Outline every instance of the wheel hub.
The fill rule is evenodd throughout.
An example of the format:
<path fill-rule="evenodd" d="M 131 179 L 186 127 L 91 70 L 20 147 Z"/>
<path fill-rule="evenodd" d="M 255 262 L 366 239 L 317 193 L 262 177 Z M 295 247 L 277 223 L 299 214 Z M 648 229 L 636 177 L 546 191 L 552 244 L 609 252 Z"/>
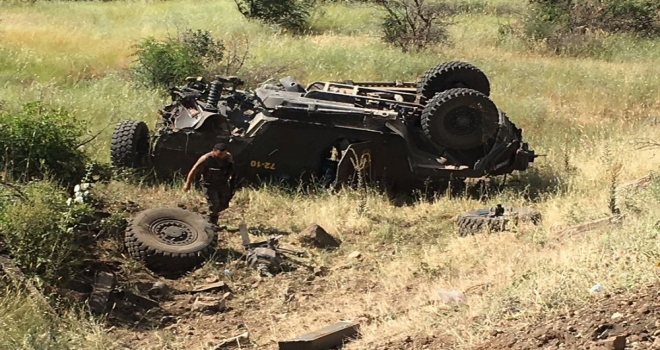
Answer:
<path fill-rule="evenodd" d="M 157 223 L 152 226 L 152 230 L 157 238 L 164 243 L 171 245 L 183 245 L 191 243 L 198 236 L 187 224 L 174 220 L 165 220 Z"/>
<path fill-rule="evenodd" d="M 455 109 L 451 111 L 445 120 L 445 127 L 455 135 L 467 135 L 472 133 L 480 126 L 480 113 L 474 108 L 464 106 Z"/>
<path fill-rule="evenodd" d="M 489 216 L 494 217 L 499 217 L 504 215 L 505 214 L 505 210 L 503 206 L 501 204 L 497 204 L 497 206 L 493 207 L 491 207 L 489 212 Z"/>

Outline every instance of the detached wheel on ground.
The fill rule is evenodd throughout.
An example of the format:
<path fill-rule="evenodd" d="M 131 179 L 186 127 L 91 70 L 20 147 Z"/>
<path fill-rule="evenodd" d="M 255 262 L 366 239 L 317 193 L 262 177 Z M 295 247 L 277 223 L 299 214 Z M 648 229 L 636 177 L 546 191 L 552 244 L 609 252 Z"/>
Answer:
<path fill-rule="evenodd" d="M 458 61 L 449 61 L 435 66 L 426 71 L 417 84 L 417 93 L 421 95 L 427 100 L 432 98 L 436 94 L 452 88 L 468 88 L 478 91 L 487 96 L 490 94 L 490 83 L 486 75 L 480 69 L 473 65 L 466 62 Z"/>
<path fill-rule="evenodd" d="M 176 272 L 188 270 L 196 267 L 210 257 L 214 251 L 217 244 L 217 234 L 214 226 L 205 219 L 202 215 L 178 208 L 155 208 L 142 211 L 135 216 L 129 223 L 125 233 L 125 244 L 130 256 L 144 263 L 150 269 L 155 272 Z"/>
<path fill-rule="evenodd" d="M 495 135 L 498 129 L 500 116 L 497 106 L 484 94 L 475 90 L 464 88 L 454 88 L 442 92 L 435 95 L 424 108 L 421 115 L 421 125 L 426 136 L 432 141 L 440 145 L 457 150 L 471 149 L 482 145 Z"/>
<path fill-rule="evenodd" d="M 460 214 L 457 220 L 458 231 L 459 235 L 464 236 L 477 233 L 484 231 L 499 232 L 506 230 L 510 225 L 514 226 L 521 222 L 528 222 L 536 224 L 540 223 L 542 216 L 540 212 L 533 209 L 520 207 L 504 207 L 499 204 L 492 208 L 486 208 L 473 210 Z"/>
<path fill-rule="evenodd" d="M 111 146 L 111 161 L 114 166 L 121 167 L 138 168 L 146 165 L 148 160 L 149 148 L 149 130 L 147 125 L 143 121 L 127 120 L 118 123 L 113 132 Z"/>

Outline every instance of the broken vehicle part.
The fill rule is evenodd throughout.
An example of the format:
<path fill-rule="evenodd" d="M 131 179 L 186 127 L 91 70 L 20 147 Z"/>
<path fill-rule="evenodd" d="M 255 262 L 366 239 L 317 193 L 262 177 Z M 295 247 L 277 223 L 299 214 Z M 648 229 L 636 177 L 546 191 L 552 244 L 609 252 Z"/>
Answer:
<path fill-rule="evenodd" d="M 479 209 L 473 210 L 460 214 L 457 220 L 459 235 L 463 236 L 480 232 L 481 231 L 502 231 L 506 230 L 508 224 L 516 225 L 520 222 L 526 221 L 537 225 L 541 220 L 541 213 L 536 210 L 528 208 L 504 207 L 499 203 L 497 206 L 486 209 Z"/>
<path fill-rule="evenodd" d="M 202 215 L 178 208 L 154 208 L 140 212 L 130 220 L 125 233 L 125 244 L 130 256 L 144 263 L 150 269 L 156 272 L 167 272 L 184 271 L 196 267 L 208 258 L 213 252 L 217 244 L 217 234 L 214 226 L 205 219 Z"/>
<path fill-rule="evenodd" d="M 282 236 L 277 234 L 264 241 L 250 243 L 249 238 L 243 240 L 244 248 L 249 251 L 245 256 L 249 266 L 257 270 L 261 276 L 271 277 L 274 275 L 283 271 L 289 271 L 293 269 L 295 265 L 284 255 L 278 251 L 286 252 L 300 256 L 304 256 L 303 252 L 297 251 L 290 249 L 283 248 L 279 246 L 279 240 Z"/>
<path fill-rule="evenodd" d="M 257 270 L 261 276 L 268 277 L 272 277 L 276 274 L 283 271 L 282 265 L 284 261 L 284 257 L 273 249 L 259 247 L 251 250 L 246 257 L 248 263 L 250 267 Z"/>
<path fill-rule="evenodd" d="M 245 249 L 249 250 L 255 248 L 261 247 L 284 252 L 292 254 L 300 257 L 304 256 L 304 252 L 291 249 L 280 246 L 279 240 L 284 236 L 281 235 L 274 235 L 263 241 L 254 242 L 250 242 L 248 238 L 243 240 L 243 245 Z"/>
<path fill-rule="evenodd" d="M 159 307 L 158 302 L 117 287 L 117 281 L 115 275 L 111 273 L 102 271 L 97 273 L 93 287 L 93 291 L 90 296 L 88 302 L 91 310 L 96 313 L 101 314 L 109 313 L 118 306 L 124 306 L 127 310 L 124 311 L 148 310 Z"/>
<path fill-rule="evenodd" d="M 359 335 L 359 324 L 349 321 L 340 321 L 320 329 L 300 336 L 292 339 L 278 342 L 278 350 L 325 350 L 335 348 L 344 344 L 346 341 Z"/>
<path fill-rule="evenodd" d="M 110 304 L 111 294 L 116 285 L 116 280 L 114 274 L 106 272 L 98 272 L 95 283 L 93 287 L 93 291 L 90 296 L 88 302 L 91 310 L 99 314 L 107 312 L 111 309 Z"/>
<path fill-rule="evenodd" d="M 229 288 L 226 283 L 222 281 L 218 281 L 218 282 L 197 286 L 196 286 L 188 292 L 190 293 L 209 292 L 221 290 L 229 290 Z"/>
<path fill-rule="evenodd" d="M 593 230 L 600 229 L 613 225 L 620 225 L 623 223 L 624 215 L 613 215 L 607 217 L 594 220 L 588 222 L 575 225 L 567 228 L 557 233 L 552 243 L 556 244 L 560 244 L 567 240 L 575 235 Z"/>
<path fill-rule="evenodd" d="M 245 332 L 233 337 L 224 339 L 214 346 L 211 350 L 217 350 L 236 347 L 240 348 L 245 344 L 249 343 L 249 332 Z"/>
<path fill-rule="evenodd" d="M 458 179 L 499 175 L 526 170 L 537 156 L 522 139 L 522 132 L 490 98 L 490 84 L 485 74 L 467 62 L 451 61 L 432 67 L 416 82 L 345 82 L 316 81 L 304 86 L 287 76 L 274 84 L 264 84 L 254 89 L 238 90 L 244 84 L 239 78 L 218 76 L 208 84 L 204 79 L 187 79 L 187 86 L 171 88 L 172 102 L 159 111 L 160 117 L 154 130 L 149 133 L 149 147 L 145 146 L 145 124 L 140 121 L 123 121 L 116 126 L 112 139 L 111 157 L 117 167 L 152 168 L 159 178 L 170 178 L 178 173 L 185 175 L 200 156 L 210 150 L 215 143 L 224 142 L 234 157 L 238 185 L 274 180 L 289 183 L 318 179 L 332 185 L 350 184 L 362 181 L 377 182 L 393 190 L 412 190 L 451 178 Z"/>

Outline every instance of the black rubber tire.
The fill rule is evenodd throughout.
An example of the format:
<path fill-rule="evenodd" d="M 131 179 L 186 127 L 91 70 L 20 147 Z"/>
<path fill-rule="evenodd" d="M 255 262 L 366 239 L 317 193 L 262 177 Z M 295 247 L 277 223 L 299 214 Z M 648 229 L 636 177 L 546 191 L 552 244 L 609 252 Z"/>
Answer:
<path fill-rule="evenodd" d="M 483 231 L 498 232 L 506 230 L 507 226 L 510 224 L 516 225 L 520 222 L 530 222 L 536 225 L 541 221 L 542 217 L 541 213 L 534 209 L 518 207 L 504 207 L 504 215 L 495 217 L 489 215 L 491 209 L 485 208 L 473 210 L 460 214 L 457 220 L 458 232 L 460 236 L 464 236 L 477 233 Z"/>
<path fill-rule="evenodd" d="M 117 124 L 112 135 L 111 150 L 111 160 L 113 165 L 117 167 L 121 167 L 138 168 L 146 165 L 149 152 L 149 128 L 143 121 L 127 120 Z"/>
<path fill-rule="evenodd" d="M 478 91 L 487 96 L 490 96 L 490 83 L 485 73 L 475 66 L 469 63 L 460 61 L 449 61 L 435 66 L 426 71 L 417 83 L 417 93 L 421 95 L 427 100 L 432 98 L 436 94 L 452 88 L 469 88 Z"/>
<path fill-rule="evenodd" d="M 142 211 L 130 220 L 126 229 L 124 242 L 130 256 L 142 262 L 151 270 L 167 272 L 187 271 L 199 265 L 211 256 L 215 250 L 218 240 L 215 226 L 209 222 L 200 214 L 178 208 L 155 208 Z M 181 225 L 188 229 L 185 243 L 179 245 L 168 242 L 156 234 L 157 230 L 154 226 L 159 224 L 176 224 Z"/>
<path fill-rule="evenodd" d="M 483 144 L 497 133 L 500 118 L 497 106 L 485 95 L 475 90 L 463 88 L 454 88 L 436 94 L 424 108 L 421 115 L 421 124 L 426 137 L 438 144 L 456 150 L 472 149 Z M 456 125 L 453 116 L 465 116 L 470 114 L 472 118 L 468 131 L 452 130 L 451 124 Z"/>

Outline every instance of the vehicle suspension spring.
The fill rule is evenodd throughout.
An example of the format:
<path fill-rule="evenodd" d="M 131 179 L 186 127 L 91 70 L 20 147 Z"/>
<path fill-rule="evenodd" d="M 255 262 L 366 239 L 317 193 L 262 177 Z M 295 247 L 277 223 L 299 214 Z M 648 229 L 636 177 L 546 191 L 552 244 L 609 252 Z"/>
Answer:
<path fill-rule="evenodd" d="M 208 104 L 214 107 L 218 104 L 220 93 L 222 83 L 217 80 L 215 80 L 211 82 L 211 86 L 208 97 Z"/>

